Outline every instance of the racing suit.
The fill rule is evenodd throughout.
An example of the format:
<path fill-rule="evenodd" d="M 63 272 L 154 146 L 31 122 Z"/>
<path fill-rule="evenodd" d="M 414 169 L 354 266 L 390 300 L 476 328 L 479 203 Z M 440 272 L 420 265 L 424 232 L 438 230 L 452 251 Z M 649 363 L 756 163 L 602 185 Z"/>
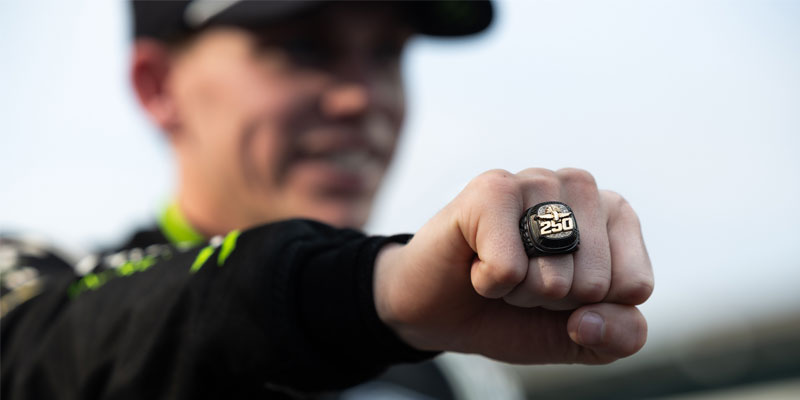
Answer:
<path fill-rule="evenodd" d="M 169 211 L 158 229 L 140 232 L 121 248 L 70 263 L 53 251 L 11 238 L 0 239 L 0 266 L 3 272 L 3 315 L 0 335 L 2 356 L 2 399 L 176 398 L 282 398 L 343 388 L 373 377 L 392 364 L 430 359 L 437 353 L 418 351 L 401 342 L 379 319 L 374 307 L 372 282 L 375 257 L 382 246 L 390 242 L 405 243 L 410 236 L 370 237 L 354 230 L 337 229 L 309 220 L 289 220 L 217 237 L 208 242 L 170 221 Z"/>

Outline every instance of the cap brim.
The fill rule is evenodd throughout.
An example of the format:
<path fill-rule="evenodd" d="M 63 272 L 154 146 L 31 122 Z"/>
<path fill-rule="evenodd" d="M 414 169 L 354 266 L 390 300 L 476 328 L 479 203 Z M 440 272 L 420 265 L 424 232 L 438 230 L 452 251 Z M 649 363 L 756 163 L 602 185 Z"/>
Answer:
<path fill-rule="evenodd" d="M 453 37 L 470 35 L 483 31 L 490 25 L 494 15 L 493 5 L 489 0 L 477 1 L 458 1 L 392 1 L 373 3 L 398 8 L 405 19 L 421 34 L 444 37 Z M 251 26 L 264 25 L 312 11 L 320 6 L 330 4 L 330 1 L 239 1 L 208 17 L 189 22 L 190 27 L 195 24 L 194 28 L 217 24 L 225 24 Z"/>

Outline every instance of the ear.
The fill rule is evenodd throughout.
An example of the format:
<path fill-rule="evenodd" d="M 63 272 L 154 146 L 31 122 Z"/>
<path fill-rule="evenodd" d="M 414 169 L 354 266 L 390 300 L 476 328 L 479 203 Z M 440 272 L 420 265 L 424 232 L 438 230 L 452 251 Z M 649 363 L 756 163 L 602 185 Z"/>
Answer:
<path fill-rule="evenodd" d="M 140 103 L 155 123 L 168 135 L 174 135 L 179 124 L 178 114 L 174 101 L 169 90 L 168 80 L 170 76 L 171 56 L 166 46 L 161 42 L 150 39 L 138 39 L 134 42 L 131 69 L 131 78 L 134 90 Z"/>

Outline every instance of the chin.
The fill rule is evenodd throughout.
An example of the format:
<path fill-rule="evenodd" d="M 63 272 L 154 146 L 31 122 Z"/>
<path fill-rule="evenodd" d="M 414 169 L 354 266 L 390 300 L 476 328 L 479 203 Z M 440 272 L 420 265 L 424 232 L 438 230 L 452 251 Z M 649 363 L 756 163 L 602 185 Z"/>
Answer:
<path fill-rule="evenodd" d="M 346 205 L 338 204 L 329 204 L 320 206 L 311 218 L 336 227 L 343 228 L 362 229 L 366 223 L 370 214 L 371 206 L 359 203 Z"/>

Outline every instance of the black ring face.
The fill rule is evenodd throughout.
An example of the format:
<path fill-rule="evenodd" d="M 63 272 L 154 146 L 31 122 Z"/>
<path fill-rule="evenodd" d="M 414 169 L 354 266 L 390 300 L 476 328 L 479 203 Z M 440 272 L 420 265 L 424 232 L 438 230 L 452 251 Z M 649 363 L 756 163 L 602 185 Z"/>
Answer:
<path fill-rule="evenodd" d="M 570 253 L 576 251 L 580 240 L 577 222 L 573 212 L 569 206 L 560 202 L 551 201 L 538 204 L 528 209 L 520 221 L 520 230 L 525 248 L 529 256 Z"/>

